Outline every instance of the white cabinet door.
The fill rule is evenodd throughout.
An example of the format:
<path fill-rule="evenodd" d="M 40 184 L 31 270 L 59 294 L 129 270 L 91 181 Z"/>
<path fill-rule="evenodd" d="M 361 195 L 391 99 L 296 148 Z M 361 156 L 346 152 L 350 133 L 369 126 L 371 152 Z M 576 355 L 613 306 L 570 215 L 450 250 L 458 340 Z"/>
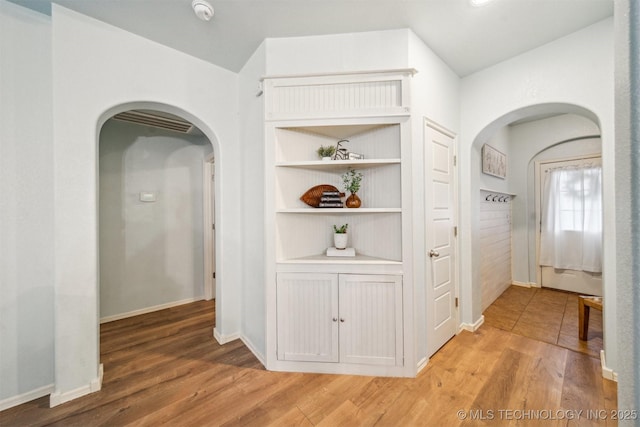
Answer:
<path fill-rule="evenodd" d="M 352 363 L 402 366 L 402 280 L 401 276 L 379 275 L 363 275 L 341 274 L 339 278 L 340 346 L 340 362 Z"/>
<path fill-rule="evenodd" d="M 303 361 L 338 362 L 338 274 L 294 273 L 279 273 L 277 277 L 277 318 L 278 360 Z"/>

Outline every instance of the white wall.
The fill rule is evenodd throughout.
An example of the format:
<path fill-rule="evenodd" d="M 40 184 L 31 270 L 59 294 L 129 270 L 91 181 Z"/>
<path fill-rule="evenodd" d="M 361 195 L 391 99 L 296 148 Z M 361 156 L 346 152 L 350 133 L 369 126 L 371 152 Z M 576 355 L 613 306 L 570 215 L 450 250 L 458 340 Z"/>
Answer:
<path fill-rule="evenodd" d="M 601 154 L 600 131 L 596 123 L 587 118 L 573 114 L 564 114 L 553 117 L 508 127 L 512 144 L 509 173 L 510 189 L 517 196 L 513 201 L 513 280 L 526 284 L 536 282 L 535 209 L 535 161 L 574 157 L 590 154 Z"/>
<path fill-rule="evenodd" d="M 99 145 L 99 186 L 100 318 L 111 317 L 174 302 L 203 299 L 204 294 L 203 221 L 203 184 L 202 174 L 204 157 L 212 151 L 211 143 L 203 136 L 184 134 L 109 119 L 101 129 Z M 142 202 L 139 195 L 143 192 L 155 192 L 156 202 Z"/>
<path fill-rule="evenodd" d="M 640 408 L 640 307 L 640 270 L 638 264 L 640 256 L 640 203 L 638 192 L 640 185 L 640 159 L 638 154 L 640 149 L 640 133 L 637 125 L 640 121 L 640 65 L 637 60 L 640 56 L 640 46 L 637 42 L 640 38 L 640 3 L 634 0 L 617 0 L 615 4 L 616 76 L 616 191 L 619 197 L 616 203 L 617 239 L 617 258 L 616 269 L 618 281 L 617 287 L 618 291 L 615 309 L 617 314 L 619 351 L 618 372 L 618 408 Z M 632 420 L 623 425 L 632 425 Z"/>
<path fill-rule="evenodd" d="M 480 273 L 482 289 L 481 299 L 483 313 L 512 283 L 512 273 L 511 269 L 512 253 L 511 243 L 512 239 L 511 214 L 511 198 L 502 192 L 486 191 L 480 191 L 479 231 L 480 247 L 481 248 Z"/>
<path fill-rule="evenodd" d="M 98 133 L 104 121 L 115 113 L 133 108 L 151 108 L 176 114 L 195 124 L 213 144 L 217 163 L 216 178 L 217 213 L 216 252 L 219 256 L 217 266 L 217 292 L 216 329 L 221 336 L 239 334 L 240 326 L 241 239 L 238 232 L 241 228 L 241 201 L 238 192 L 242 161 L 238 142 L 237 107 L 238 79 L 233 73 L 67 9 L 53 3 L 53 73 L 55 224 L 55 366 L 56 390 L 51 399 L 52 404 L 57 404 L 99 388 L 98 320 L 97 213 L 97 153 Z"/>
<path fill-rule="evenodd" d="M 48 17 L 8 2 L 0 0 L 0 195 L 0 306 L 0 409 L 47 394 L 54 381 L 53 358 L 54 347 L 53 328 L 53 167 L 51 96 L 51 21 Z"/>
<path fill-rule="evenodd" d="M 242 216 L 243 226 L 241 231 L 242 235 L 243 257 L 246 267 L 243 271 L 242 308 L 242 323 L 241 327 L 244 341 L 264 363 L 265 345 L 265 321 L 266 317 L 265 306 L 265 232 L 264 169 L 265 165 L 264 152 L 264 96 L 259 94 L 259 81 L 265 75 L 266 63 L 266 43 L 262 43 L 239 73 L 240 137 L 244 167 L 244 174 L 242 178 L 242 191 L 243 205 Z"/>
<path fill-rule="evenodd" d="M 334 73 L 339 72 L 395 69 L 406 68 L 408 63 L 407 39 L 409 30 L 391 30 L 383 31 L 304 37 L 276 38 L 270 38 L 265 40 L 267 51 L 266 73 L 268 76 L 302 74 Z"/>
<path fill-rule="evenodd" d="M 507 194 L 511 193 L 510 174 L 512 172 L 517 172 L 517 166 L 512 163 L 513 158 L 511 151 L 511 137 L 509 127 L 505 126 L 494 133 L 486 143 L 507 156 L 507 175 L 505 179 L 482 173 L 480 173 L 478 180 L 480 188 L 502 192 Z"/>
<path fill-rule="evenodd" d="M 615 199 L 614 174 L 613 71 L 613 19 L 607 19 L 570 35 L 481 71 L 462 79 L 460 176 L 462 189 L 460 209 L 461 213 L 461 285 L 463 322 L 473 322 L 480 318 L 481 312 L 479 293 L 478 260 L 478 244 L 474 236 L 479 228 L 474 214 L 478 209 L 477 198 L 480 163 L 479 149 L 497 129 L 532 112 L 567 112 L 576 106 L 596 116 L 600 126 L 603 148 L 604 222 L 606 239 L 604 247 L 605 347 L 607 364 L 615 369 L 617 360 L 615 306 L 616 281 L 615 268 Z"/>

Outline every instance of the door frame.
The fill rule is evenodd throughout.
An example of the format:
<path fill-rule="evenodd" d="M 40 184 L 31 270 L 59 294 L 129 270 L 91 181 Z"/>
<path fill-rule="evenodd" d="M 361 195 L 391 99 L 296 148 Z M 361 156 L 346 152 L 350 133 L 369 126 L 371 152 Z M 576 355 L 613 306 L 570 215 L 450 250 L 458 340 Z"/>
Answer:
<path fill-rule="evenodd" d="M 535 241 L 536 281 L 537 287 L 542 287 L 542 268 L 539 263 L 540 251 L 541 221 L 541 208 L 543 187 L 540 182 L 543 168 L 549 164 L 583 160 L 598 159 L 602 159 L 602 153 L 594 153 L 577 156 L 544 160 L 536 160 L 534 170 L 535 218 L 535 224 L 536 228 L 535 235 L 536 243 Z"/>
<path fill-rule="evenodd" d="M 216 280 L 214 276 L 216 268 L 215 263 L 216 256 L 215 251 L 215 210 L 213 207 L 215 203 L 215 158 L 213 152 L 203 160 L 203 244 L 204 254 L 203 258 L 204 262 L 204 282 L 203 287 L 205 300 L 215 299 L 216 295 Z"/>

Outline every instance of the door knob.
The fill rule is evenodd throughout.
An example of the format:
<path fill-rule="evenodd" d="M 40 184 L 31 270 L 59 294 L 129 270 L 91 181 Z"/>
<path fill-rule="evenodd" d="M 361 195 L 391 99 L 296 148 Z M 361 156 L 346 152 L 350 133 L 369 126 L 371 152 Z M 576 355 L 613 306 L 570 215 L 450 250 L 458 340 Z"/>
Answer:
<path fill-rule="evenodd" d="M 431 251 L 430 249 L 429 256 L 432 257 L 438 257 L 440 256 L 439 252 L 436 251 L 432 249 Z"/>

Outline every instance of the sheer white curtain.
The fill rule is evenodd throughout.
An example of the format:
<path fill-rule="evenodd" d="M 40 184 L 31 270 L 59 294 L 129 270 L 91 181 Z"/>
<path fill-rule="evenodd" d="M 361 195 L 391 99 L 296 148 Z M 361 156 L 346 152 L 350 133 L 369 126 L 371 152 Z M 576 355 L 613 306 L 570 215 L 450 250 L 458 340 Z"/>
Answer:
<path fill-rule="evenodd" d="M 561 269 L 579 270 L 598 273 L 602 271 L 602 205 L 601 166 L 588 166 L 586 167 L 571 167 L 555 169 L 548 172 L 544 185 L 542 210 L 540 249 L 540 264 Z"/>

